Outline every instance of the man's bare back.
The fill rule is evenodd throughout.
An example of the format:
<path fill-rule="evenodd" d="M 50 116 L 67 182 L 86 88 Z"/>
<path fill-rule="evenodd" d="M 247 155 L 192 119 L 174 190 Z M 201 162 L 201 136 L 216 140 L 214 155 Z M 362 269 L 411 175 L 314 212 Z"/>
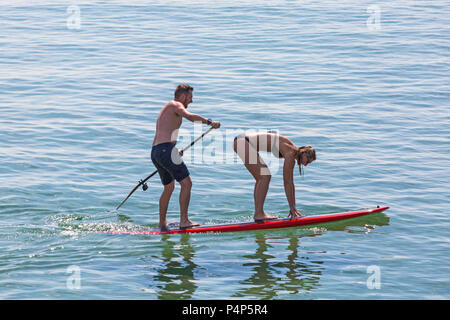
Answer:
<path fill-rule="evenodd" d="M 175 112 L 175 104 L 181 104 L 180 102 L 172 101 L 164 106 L 160 112 L 157 120 L 155 137 L 154 138 L 152 145 L 157 145 L 162 143 L 171 142 L 176 144 L 177 139 L 178 135 L 178 130 L 182 123 L 182 117 Z"/>
<path fill-rule="evenodd" d="M 181 125 L 183 117 L 193 122 L 198 121 L 210 125 L 215 128 L 220 128 L 220 122 L 212 121 L 201 116 L 187 111 L 187 107 L 192 101 L 192 90 L 181 96 L 178 100 L 171 101 L 164 106 L 160 112 L 157 122 L 154 140 L 152 145 L 154 146 L 162 143 L 171 142 L 176 143 L 178 135 L 178 130 Z"/>

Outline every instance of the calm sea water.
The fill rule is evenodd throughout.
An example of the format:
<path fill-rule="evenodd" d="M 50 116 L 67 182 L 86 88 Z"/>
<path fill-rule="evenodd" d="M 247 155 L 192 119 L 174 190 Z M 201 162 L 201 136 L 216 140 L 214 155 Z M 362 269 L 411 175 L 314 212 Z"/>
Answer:
<path fill-rule="evenodd" d="M 450 115 L 449 110 L 450 12 L 447 1 L 201 1 L 194 4 L 187 1 L 1 1 L 0 16 L 0 299 L 450 299 L 449 182 Z M 248 130 L 277 129 L 299 146 L 312 145 L 317 149 L 317 161 L 307 167 L 303 178 L 295 172 L 297 208 L 307 216 L 386 205 L 392 208 L 384 213 L 343 222 L 304 228 L 223 234 L 159 236 L 120 236 L 103 234 L 99 231 L 141 230 L 158 225 L 158 200 L 162 187 L 157 177 L 151 179 L 147 192 L 137 191 L 119 211 L 113 210 L 140 179 L 155 171 L 149 157 L 158 111 L 172 97 L 175 86 L 187 82 L 195 88 L 191 111 L 221 121 L 223 127 L 209 134 L 184 156 L 193 180 L 190 219 L 203 224 L 252 220 L 254 180 L 234 155 L 230 145 L 235 134 Z M 282 162 L 265 154 L 273 175 L 265 206 L 266 212 L 282 217 L 290 211 L 283 190 Z M 205 129 L 184 120 L 178 144 L 185 146 Z M 179 221 L 178 186 L 168 210 L 169 222 Z"/>

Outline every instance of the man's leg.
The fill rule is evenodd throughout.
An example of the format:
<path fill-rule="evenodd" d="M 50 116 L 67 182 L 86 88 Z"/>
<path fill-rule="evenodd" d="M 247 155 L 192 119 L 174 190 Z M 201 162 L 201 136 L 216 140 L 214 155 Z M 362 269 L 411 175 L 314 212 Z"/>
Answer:
<path fill-rule="evenodd" d="M 198 226 L 199 224 L 194 223 L 189 220 L 188 217 L 188 209 L 190 201 L 192 184 L 192 181 L 189 175 L 187 177 L 180 181 L 179 182 L 181 187 L 180 192 L 179 198 L 180 212 L 180 228 L 184 228 L 194 226 Z"/>
<path fill-rule="evenodd" d="M 169 203 L 172 194 L 174 190 L 174 181 L 173 181 L 168 184 L 164 185 L 164 189 L 161 195 L 159 202 L 159 216 L 160 218 L 159 223 L 159 227 L 162 231 L 167 230 L 167 223 L 166 216 Z"/>

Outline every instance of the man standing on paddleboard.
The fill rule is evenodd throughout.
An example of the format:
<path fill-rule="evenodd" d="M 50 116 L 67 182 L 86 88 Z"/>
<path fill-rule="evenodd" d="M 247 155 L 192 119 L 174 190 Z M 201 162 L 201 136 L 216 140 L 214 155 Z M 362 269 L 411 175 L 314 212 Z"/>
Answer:
<path fill-rule="evenodd" d="M 167 230 L 167 224 L 166 215 L 169 202 L 175 186 L 174 181 L 175 179 L 181 186 L 179 198 L 180 210 L 180 228 L 186 228 L 200 225 L 189 220 L 188 215 L 188 208 L 190 200 L 192 181 L 188 170 L 181 158 L 182 154 L 175 146 L 177 141 L 178 131 L 182 123 L 183 117 L 193 122 L 200 122 L 210 125 L 216 129 L 220 127 L 220 122 L 205 118 L 201 116 L 187 111 L 188 105 L 192 102 L 193 92 L 194 88 L 186 84 L 182 84 L 176 87 L 174 100 L 167 103 L 160 112 L 157 120 L 155 136 L 152 144 L 151 159 L 157 169 L 164 188 L 159 201 L 159 228 L 163 231 Z"/>

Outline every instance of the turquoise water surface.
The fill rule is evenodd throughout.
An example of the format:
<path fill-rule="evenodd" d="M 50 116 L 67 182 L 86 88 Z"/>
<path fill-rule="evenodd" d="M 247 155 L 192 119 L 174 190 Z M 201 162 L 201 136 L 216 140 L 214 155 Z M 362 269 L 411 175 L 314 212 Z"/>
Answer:
<path fill-rule="evenodd" d="M 449 187 L 450 97 L 450 10 L 447 1 L 206 1 L 1 1 L 0 12 L 0 299 L 450 299 Z M 231 149 L 234 136 L 246 130 L 277 130 L 298 145 L 313 145 L 317 151 L 317 161 L 309 165 L 301 178 L 295 168 L 296 206 L 306 216 L 388 205 L 387 212 L 342 222 L 298 228 L 236 233 L 150 236 L 106 234 L 102 231 L 143 230 L 158 226 L 158 202 L 162 187 L 157 176 L 150 180 L 147 192 L 137 191 L 119 211 L 114 209 L 137 183 L 155 170 L 149 156 L 158 113 L 179 83 L 188 83 L 195 88 L 190 111 L 221 122 L 223 127 L 210 133 L 183 156 L 193 179 L 190 219 L 203 224 L 250 221 L 253 215 L 253 179 Z M 284 218 L 290 212 L 283 189 L 282 160 L 263 154 L 273 174 L 265 206 L 267 212 Z M 182 148 L 208 128 L 184 120 L 178 144 Z M 179 221 L 178 185 L 169 206 L 168 221 Z"/>

